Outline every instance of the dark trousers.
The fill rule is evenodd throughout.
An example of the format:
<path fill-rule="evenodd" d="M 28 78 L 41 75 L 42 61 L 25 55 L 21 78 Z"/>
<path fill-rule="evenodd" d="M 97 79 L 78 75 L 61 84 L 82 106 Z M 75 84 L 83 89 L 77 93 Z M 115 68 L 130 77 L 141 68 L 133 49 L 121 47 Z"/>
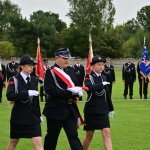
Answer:
<path fill-rule="evenodd" d="M 73 116 L 69 116 L 66 120 L 58 120 L 47 118 L 46 117 L 47 121 L 47 133 L 45 137 L 44 146 L 44 150 L 56 150 L 57 141 L 61 130 L 62 128 L 62 126 L 67 136 L 71 149 L 72 150 L 83 150 L 82 144 L 81 143 L 78 137 L 77 128 L 77 118 L 76 120 Z"/>
<path fill-rule="evenodd" d="M 143 78 L 144 82 L 143 80 L 144 83 L 143 88 L 143 93 L 142 92 L 142 79 L 141 78 L 137 78 L 139 79 L 139 90 L 140 98 L 142 98 L 142 96 L 144 93 L 144 98 L 147 99 L 148 89 L 148 82 L 146 82 Z"/>
<path fill-rule="evenodd" d="M 111 81 L 109 85 L 108 85 L 110 97 L 111 97 L 112 93 L 112 84 Z"/>
<path fill-rule="evenodd" d="M 129 90 L 129 94 L 131 98 L 133 94 L 133 84 L 134 82 L 125 81 L 124 88 L 124 94 L 122 95 L 127 96 L 128 94 L 128 88 Z"/>
<path fill-rule="evenodd" d="M 46 101 L 46 97 L 44 91 L 44 87 L 42 85 L 40 88 L 40 101 L 43 102 L 43 98 L 45 95 L 45 99 Z"/>
<path fill-rule="evenodd" d="M 3 84 L 0 84 L 0 104 L 2 101 L 2 94 L 3 88 Z"/>

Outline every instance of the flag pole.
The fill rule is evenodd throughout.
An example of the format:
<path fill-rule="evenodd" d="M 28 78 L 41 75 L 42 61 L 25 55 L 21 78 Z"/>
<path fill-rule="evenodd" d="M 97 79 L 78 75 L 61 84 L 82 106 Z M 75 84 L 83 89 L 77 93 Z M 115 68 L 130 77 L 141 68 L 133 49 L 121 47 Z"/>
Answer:
<path fill-rule="evenodd" d="M 92 60 L 93 55 L 92 42 L 92 36 L 90 31 L 89 34 L 89 48 L 92 53 L 90 54 L 92 55 L 91 58 Z"/>
<path fill-rule="evenodd" d="M 40 48 L 40 38 L 38 36 L 37 40 L 38 48 Z"/>

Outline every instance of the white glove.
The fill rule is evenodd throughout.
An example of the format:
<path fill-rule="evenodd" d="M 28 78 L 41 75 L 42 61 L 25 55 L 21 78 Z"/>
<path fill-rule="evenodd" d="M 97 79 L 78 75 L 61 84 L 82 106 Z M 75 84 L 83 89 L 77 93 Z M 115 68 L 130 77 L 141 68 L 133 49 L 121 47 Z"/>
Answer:
<path fill-rule="evenodd" d="M 42 116 L 40 116 L 41 123 L 44 124 L 44 121 Z"/>
<path fill-rule="evenodd" d="M 109 113 L 109 117 L 112 118 L 113 118 L 114 114 L 114 111 L 110 111 Z"/>
<path fill-rule="evenodd" d="M 78 129 L 81 124 L 80 118 L 78 118 L 77 121 L 77 128 L 78 126 Z"/>
<path fill-rule="evenodd" d="M 104 86 L 110 84 L 110 82 L 107 82 L 105 81 L 101 83 L 104 85 Z"/>
<path fill-rule="evenodd" d="M 80 87 L 74 87 L 66 89 L 68 90 L 75 94 L 78 94 L 79 91 L 82 91 L 82 88 Z"/>
<path fill-rule="evenodd" d="M 29 97 L 30 96 L 38 96 L 39 94 L 39 92 L 35 90 L 28 90 Z"/>
<path fill-rule="evenodd" d="M 82 97 L 83 95 L 83 90 L 79 90 L 81 91 L 77 91 L 79 92 L 77 93 L 79 97 Z"/>

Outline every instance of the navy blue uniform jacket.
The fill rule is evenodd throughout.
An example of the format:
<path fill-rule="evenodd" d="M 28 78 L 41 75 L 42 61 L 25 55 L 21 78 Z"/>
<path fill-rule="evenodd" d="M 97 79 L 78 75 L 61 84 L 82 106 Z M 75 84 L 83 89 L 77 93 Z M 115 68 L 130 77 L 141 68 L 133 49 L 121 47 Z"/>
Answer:
<path fill-rule="evenodd" d="M 102 73 L 100 78 L 100 75 L 99 77 L 92 71 L 90 75 L 86 75 L 85 80 L 85 87 L 86 85 L 89 89 L 88 94 L 87 101 L 84 108 L 84 113 L 91 114 L 105 114 L 109 113 L 109 112 L 114 110 L 112 102 L 110 96 L 108 88 L 106 85 L 104 87 L 102 83 L 104 81 L 106 81 L 106 78 Z M 94 84 L 93 85 L 90 79 L 90 77 L 91 75 L 94 82 Z M 97 94 L 98 93 L 100 94 Z"/>
<path fill-rule="evenodd" d="M 29 100 L 28 90 L 38 90 L 38 81 L 35 77 L 31 76 L 31 85 L 29 89 L 28 87 L 22 76 L 19 73 L 16 77 L 18 82 L 18 93 L 15 93 L 15 87 L 14 80 L 12 77 L 9 81 L 7 91 L 7 99 L 10 101 L 14 101 L 14 103 L 11 114 L 11 121 L 14 123 L 27 125 L 25 124 L 33 124 L 40 123 L 40 116 L 41 116 L 40 112 L 40 108 L 38 96 L 33 96 L 32 100 Z"/>
<path fill-rule="evenodd" d="M 56 79 L 58 83 L 61 88 L 58 87 L 55 82 L 51 72 L 51 68 L 48 68 L 45 75 L 44 86 L 45 92 L 47 95 L 48 96 L 46 102 L 45 107 L 43 111 L 43 113 L 46 117 L 54 119 L 61 120 L 66 119 L 69 115 L 73 115 L 76 118 L 78 118 L 79 114 L 77 110 L 76 104 L 73 102 L 72 104 L 68 104 L 69 99 L 71 99 L 71 101 L 74 97 L 71 92 L 67 90 L 67 86 L 64 81 L 55 74 Z M 71 67 L 67 67 L 65 70 L 65 71 L 71 78 L 75 85 L 79 85 L 78 84 L 77 80 L 75 76 L 74 69 Z M 59 67 L 56 63 L 54 66 Z"/>

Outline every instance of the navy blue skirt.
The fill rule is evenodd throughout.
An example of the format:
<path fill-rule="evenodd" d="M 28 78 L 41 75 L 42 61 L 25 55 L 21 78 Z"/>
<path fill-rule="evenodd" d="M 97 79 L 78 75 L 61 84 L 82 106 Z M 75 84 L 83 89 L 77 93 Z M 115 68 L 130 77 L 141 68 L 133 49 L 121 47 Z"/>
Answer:
<path fill-rule="evenodd" d="M 84 130 L 89 131 L 93 130 L 97 130 L 101 129 L 100 130 L 104 128 L 110 128 L 110 123 L 109 119 L 108 114 L 84 114 L 85 123 L 84 128 Z"/>
<path fill-rule="evenodd" d="M 10 125 L 10 138 L 14 139 L 23 138 L 29 138 L 41 136 L 41 127 L 39 123 L 37 124 L 32 125 L 28 125 L 16 124 L 11 122 Z"/>

